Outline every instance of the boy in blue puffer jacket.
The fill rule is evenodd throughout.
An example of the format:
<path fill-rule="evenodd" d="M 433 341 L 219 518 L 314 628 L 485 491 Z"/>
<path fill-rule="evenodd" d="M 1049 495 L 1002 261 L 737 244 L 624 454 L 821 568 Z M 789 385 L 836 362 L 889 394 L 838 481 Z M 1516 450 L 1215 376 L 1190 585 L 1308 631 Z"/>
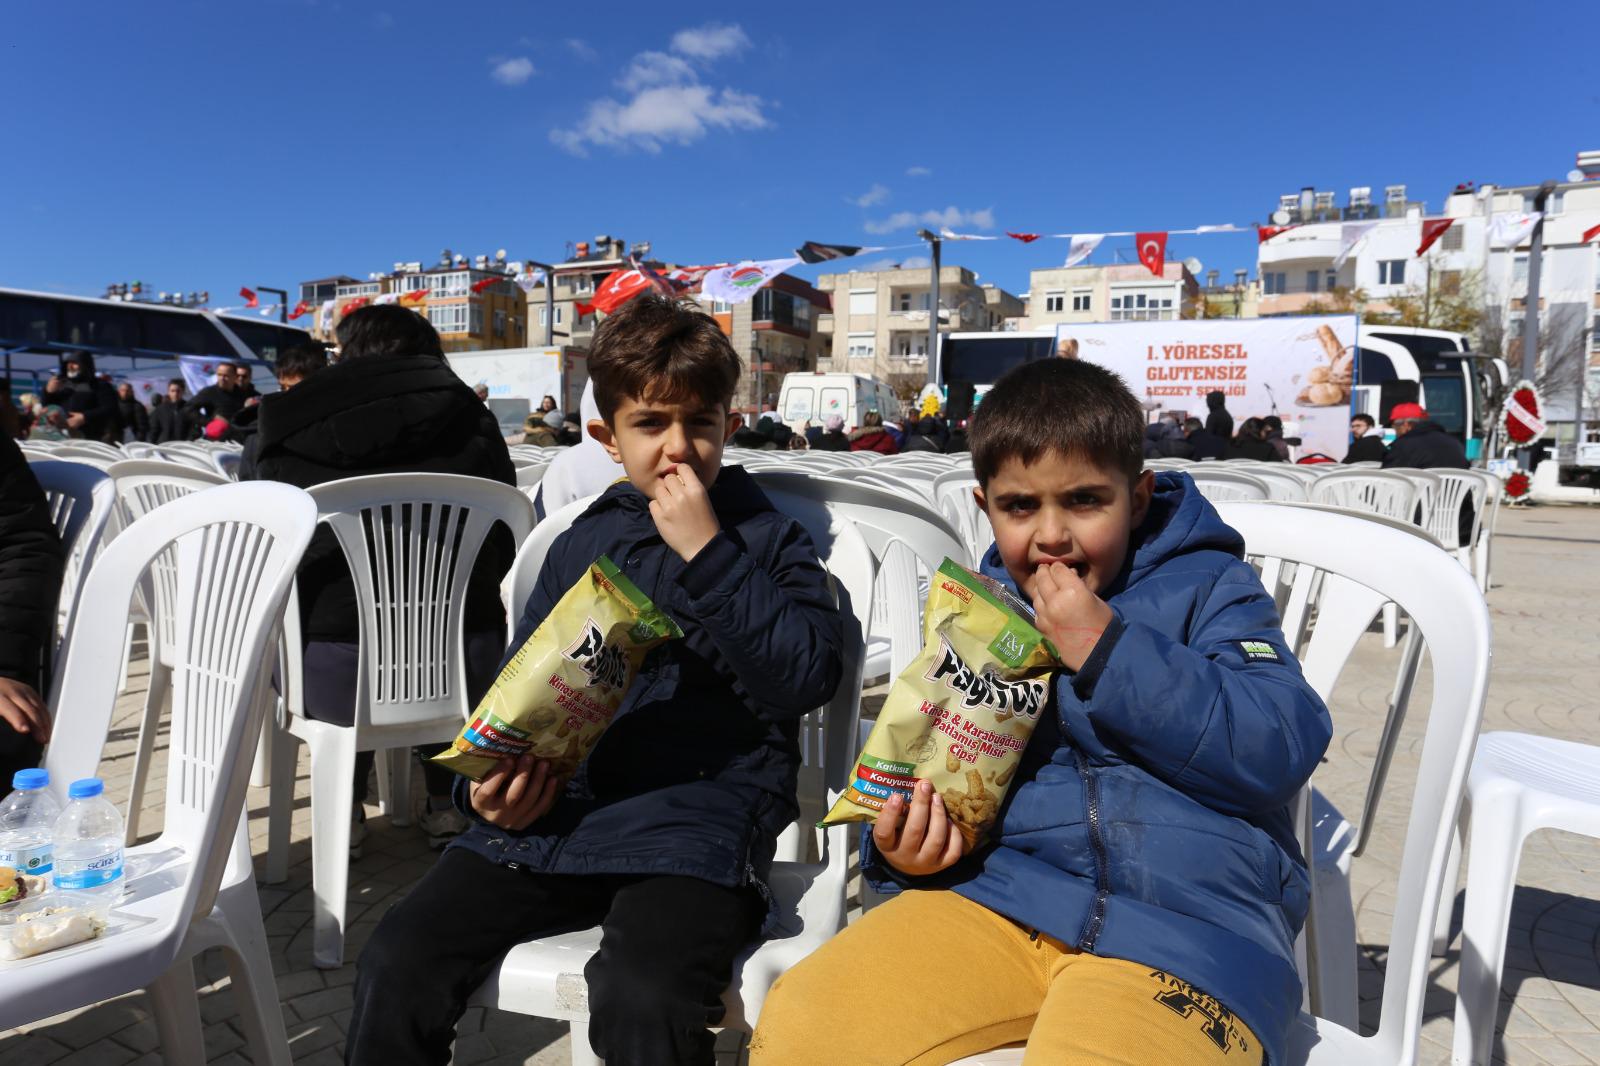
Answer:
<path fill-rule="evenodd" d="M 606 732 L 570 782 L 557 782 L 543 761 L 506 759 L 479 783 L 457 782 L 456 803 L 473 821 L 409 895 L 386 914 L 361 956 L 345 1056 L 351 1064 L 445 1063 L 467 998 L 518 941 L 600 925 L 601 946 L 586 968 L 589 1044 L 612 1066 L 713 1063 L 713 1034 L 736 956 L 776 923 L 766 882 L 780 831 L 797 817 L 798 719 L 831 699 L 842 675 L 843 624 L 812 542 L 799 523 L 777 512 L 742 467 L 721 467 L 724 444 L 741 423 L 730 407 L 740 370 L 739 358 L 712 318 L 693 305 L 652 295 L 636 297 L 598 327 L 588 360 L 600 417 L 587 428 L 625 473 L 553 542 L 510 646 L 517 650 L 597 557 L 608 556 L 685 634 L 651 651 Z"/>
<path fill-rule="evenodd" d="M 929 782 L 887 806 L 863 844 L 863 873 L 882 890 L 909 889 L 871 912 L 783 977 L 767 1000 L 752 1047 L 752 1064 L 941 1064 L 1011 1042 L 1027 1041 L 1026 1063 L 1253 1064 L 1278 1061 L 1301 998 L 1292 948 L 1308 904 L 1309 881 L 1287 808 L 1320 759 L 1332 733 L 1329 715 L 1285 645 L 1273 602 L 1242 557 L 1243 544 L 1183 473 L 1141 473 L 1144 412 L 1118 377 L 1088 362 L 1049 359 L 1019 366 L 998 381 L 973 420 L 971 442 L 979 500 L 995 532 L 981 570 L 1033 602 L 1039 628 L 1059 650 L 1063 665 L 989 842 L 968 855 Z M 848 993 L 868 1006 L 855 1013 L 837 1006 Z"/>

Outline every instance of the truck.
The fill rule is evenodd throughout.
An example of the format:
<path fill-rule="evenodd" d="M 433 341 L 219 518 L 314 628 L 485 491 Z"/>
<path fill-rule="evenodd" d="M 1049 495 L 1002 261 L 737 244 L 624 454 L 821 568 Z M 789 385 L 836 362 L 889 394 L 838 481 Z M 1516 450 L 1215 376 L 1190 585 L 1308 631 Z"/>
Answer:
<path fill-rule="evenodd" d="M 489 408 L 495 413 L 505 436 L 513 436 L 521 432 L 526 418 L 547 395 L 555 398 L 560 409 L 565 412 L 578 411 L 583 390 L 588 378 L 586 349 L 552 346 L 448 353 L 446 358 L 453 371 L 471 387 L 487 387 Z"/>

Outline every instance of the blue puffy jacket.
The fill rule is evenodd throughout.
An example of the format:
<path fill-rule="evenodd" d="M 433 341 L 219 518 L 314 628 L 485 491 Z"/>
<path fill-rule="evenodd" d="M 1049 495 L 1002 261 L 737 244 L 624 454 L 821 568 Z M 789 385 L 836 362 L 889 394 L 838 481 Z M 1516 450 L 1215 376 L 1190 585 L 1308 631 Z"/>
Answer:
<path fill-rule="evenodd" d="M 800 524 L 776 510 L 742 467 L 724 467 L 709 494 L 723 530 L 688 565 L 659 537 L 644 495 L 625 481 L 613 485 L 553 543 L 510 646 L 517 649 L 596 558 L 605 554 L 686 633 L 650 652 L 612 723 L 550 812 L 523 832 L 507 831 L 478 820 L 467 799 L 465 778 L 457 780 L 455 802 L 474 824 L 453 842 L 498 863 L 561 874 L 684 875 L 731 887 L 751 886 L 763 894 L 778 834 L 797 817 L 798 719 L 831 699 L 841 679 L 843 625 L 813 543 Z"/>
<path fill-rule="evenodd" d="M 1149 516 L 1135 533 L 1129 562 L 1105 595 L 1116 616 L 1080 671 L 1056 676 L 1052 714 L 1043 714 L 988 846 L 932 879 L 907 878 L 885 865 L 865 834 L 863 864 L 869 880 L 883 888 L 947 887 L 1023 925 L 1099 955 L 1129 960 L 1183 978 L 1237 1013 L 1276 1061 L 1301 999 L 1292 946 L 1307 911 L 1309 883 L 1287 806 L 1312 773 L 1331 738 L 1331 719 L 1284 643 L 1274 604 L 1242 557 L 1243 542 L 1182 473 L 1159 473 Z M 992 546 L 981 570 L 1015 589 Z"/>

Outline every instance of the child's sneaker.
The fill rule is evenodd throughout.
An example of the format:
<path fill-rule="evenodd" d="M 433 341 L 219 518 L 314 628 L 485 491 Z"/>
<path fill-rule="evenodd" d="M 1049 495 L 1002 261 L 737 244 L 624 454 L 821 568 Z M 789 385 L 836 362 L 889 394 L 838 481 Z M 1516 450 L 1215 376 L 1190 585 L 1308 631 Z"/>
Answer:
<path fill-rule="evenodd" d="M 418 822 L 427 836 L 430 848 L 437 850 L 441 849 L 468 826 L 468 820 L 450 804 L 449 800 L 444 800 L 441 807 L 436 807 L 434 797 L 428 797 L 425 801 Z"/>

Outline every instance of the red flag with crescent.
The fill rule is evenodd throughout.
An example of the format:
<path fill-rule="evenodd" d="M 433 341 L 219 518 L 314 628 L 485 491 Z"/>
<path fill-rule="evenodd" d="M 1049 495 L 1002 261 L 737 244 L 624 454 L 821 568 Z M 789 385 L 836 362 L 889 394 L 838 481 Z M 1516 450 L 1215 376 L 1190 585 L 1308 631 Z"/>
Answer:
<path fill-rule="evenodd" d="M 1157 278 L 1164 275 L 1165 255 L 1168 233 L 1164 232 L 1140 232 L 1136 234 L 1136 241 L 1139 261 L 1147 267 Z"/>
<path fill-rule="evenodd" d="M 258 297 L 256 292 L 247 287 L 241 287 L 238 294 L 247 301 L 245 305 L 246 308 L 257 308 L 259 305 Z"/>
<path fill-rule="evenodd" d="M 1587 243 L 1600 235 L 1600 223 L 1584 231 L 1580 243 Z"/>
<path fill-rule="evenodd" d="M 1445 218 L 1443 219 L 1423 219 L 1421 227 L 1421 241 L 1416 252 L 1416 257 L 1421 257 L 1453 224 L 1455 218 Z"/>
<path fill-rule="evenodd" d="M 636 296 L 653 288 L 653 283 L 647 275 L 637 269 L 627 267 L 617 269 L 610 274 L 597 286 L 592 304 L 595 310 L 609 314 Z"/>

